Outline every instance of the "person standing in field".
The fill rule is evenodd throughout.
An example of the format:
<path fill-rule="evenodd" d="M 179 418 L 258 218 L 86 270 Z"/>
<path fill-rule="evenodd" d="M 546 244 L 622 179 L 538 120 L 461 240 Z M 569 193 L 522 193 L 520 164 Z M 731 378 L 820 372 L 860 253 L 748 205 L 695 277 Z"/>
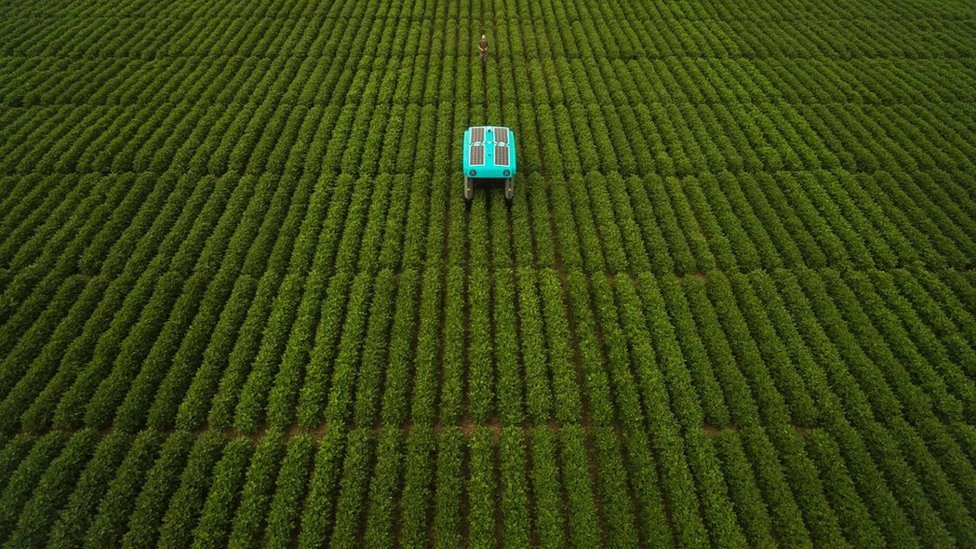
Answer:
<path fill-rule="evenodd" d="M 481 61 L 483 66 L 486 64 L 488 57 L 488 43 L 485 33 L 481 37 L 479 44 L 479 52 Z"/>

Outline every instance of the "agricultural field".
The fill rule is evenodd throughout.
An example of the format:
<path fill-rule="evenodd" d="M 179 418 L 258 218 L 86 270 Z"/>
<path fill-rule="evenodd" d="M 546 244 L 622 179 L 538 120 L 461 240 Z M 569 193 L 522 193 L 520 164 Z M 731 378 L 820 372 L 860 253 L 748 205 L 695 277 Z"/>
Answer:
<path fill-rule="evenodd" d="M 427 546 L 976 547 L 976 6 L 971 1 L 559 0 L 0 0 L 0 544 L 11 547 Z M 520 140 L 514 205 L 507 207 L 500 190 L 479 190 L 469 208 L 461 198 L 461 140 L 466 127 L 485 124 L 508 125 Z M 482 71 L 476 43 L 487 33 L 491 57 Z"/>

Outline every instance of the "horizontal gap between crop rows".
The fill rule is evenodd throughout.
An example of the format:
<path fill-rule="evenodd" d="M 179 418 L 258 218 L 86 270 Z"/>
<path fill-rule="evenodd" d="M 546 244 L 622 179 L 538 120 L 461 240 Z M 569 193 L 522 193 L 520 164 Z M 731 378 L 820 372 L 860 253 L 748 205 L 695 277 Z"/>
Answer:
<path fill-rule="evenodd" d="M 728 275 L 744 275 L 767 272 L 762 266 L 751 270 L 740 270 L 730 273 L 718 268 L 705 271 L 660 273 L 649 271 L 622 270 L 618 271 L 601 270 L 567 269 L 557 265 L 524 265 L 496 266 L 488 267 L 474 267 L 485 271 L 490 281 L 497 271 L 530 271 L 536 273 L 543 271 L 554 271 L 563 275 L 580 274 L 588 278 L 602 276 L 614 283 L 617 278 L 628 277 L 633 283 L 638 283 L 640 278 L 648 276 L 656 280 L 668 279 L 681 281 L 693 278 L 701 279 L 711 274 Z M 862 267 L 853 262 L 841 262 L 825 268 L 818 268 L 803 266 L 780 267 L 774 272 L 795 272 L 808 271 L 813 272 L 888 273 L 904 270 L 923 269 L 927 272 L 937 275 L 943 272 L 950 272 L 966 274 L 976 274 L 976 266 L 968 268 L 951 267 L 943 270 L 931 270 L 924 264 L 898 265 L 889 268 L 879 267 Z M 329 273 L 332 277 L 343 274 L 355 277 L 365 274 L 376 276 L 384 269 L 368 270 L 338 271 Z M 406 272 L 421 273 L 430 267 L 422 265 L 415 267 L 401 266 L 391 271 L 397 279 Z M 79 271 L 71 274 L 64 278 L 78 277 L 87 283 L 98 277 L 106 276 L 104 273 L 83 273 Z M 440 269 L 462 268 L 467 275 L 472 271 L 471 265 L 437 264 Z M 286 269 L 282 276 L 310 276 L 313 271 L 297 273 Z M 261 277 L 240 271 L 237 278 L 248 277 L 256 281 Z M 203 271 L 193 268 L 185 278 L 189 278 Z M 164 271 L 161 276 L 174 271 Z M 0 267 L 1 272 L 7 267 Z"/>
<path fill-rule="evenodd" d="M 238 439 L 245 438 L 256 443 L 273 434 L 279 435 L 286 441 L 302 436 L 309 436 L 320 442 L 326 434 L 338 430 L 343 433 L 368 432 L 377 437 L 395 430 L 406 437 L 413 432 L 427 432 L 437 436 L 452 430 L 466 437 L 472 437 L 479 431 L 489 431 L 496 442 L 504 430 L 522 430 L 525 434 L 545 429 L 557 434 L 566 429 L 576 429 L 588 435 L 603 430 L 610 430 L 618 434 L 624 433 L 625 427 L 618 422 L 605 425 L 594 425 L 588 422 L 562 423 L 552 420 L 545 422 L 534 422 L 529 420 L 513 425 L 505 425 L 497 415 L 484 422 L 464 420 L 457 423 L 445 424 L 440 422 L 429 425 L 408 424 L 395 426 L 379 424 L 368 427 L 349 425 L 330 426 L 325 424 L 313 430 L 300 429 L 296 424 L 284 429 L 270 429 L 264 428 L 252 433 L 245 433 L 235 429 L 215 430 L 207 427 L 190 432 L 196 438 L 212 432 L 218 432 L 228 439 Z M 747 427 L 734 424 L 715 425 L 701 424 L 699 431 L 709 437 L 716 437 L 725 432 L 759 428 L 766 429 L 787 428 L 800 437 L 805 437 L 813 430 L 829 428 L 823 425 L 805 425 L 795 424 L 775 425 L 759 423 Z M 18 431 L 7 433 L 11 437 L 25 435 L 38 437 L 53 433 L 71 435 L 81 432 L 94 430 L 85 426 L 74 429 L 54 428 L 42 431 Z M 178 429 L 158 430 L 147 427 L 137 431 L 122 431 L 110 427 L 96 431 L 101 437 L 117 432 L 136 434 L 149 431 L 167 434 L 189 432 Z M 941 426 L 950 427 L 963 425 L 972 426 L 976 424 L 966 421 L 942 422 Z M 880 418 L 877 423 L 886 427 L 885 420 Z M 640 430 L 647 431 L 641 425 Z"/>
<path fill-rule="evenodd" d="M 832 107 L 859 106 L 886 107 L 909 107 L 950 105 L 951 106 L 976 106 L 976 100 L 958 99 L 953 98 L 941 100 L 924 99 L 916 101 L 795 101 L 768 98 L 766 99 L 726 101 L 722 100 L 705 100 L 701 101 L 679 100 L 656 102 L 634 102 L 629 104 L 631 108 L 638 106 L 650 107 L 654 106 L 687 105 L 695 106 L 704 105 L 747 106 L 787 106 Z M 120 101 L 116 102 L 98 101 L 62 101 L 50 102 L 40 101 L 23 104 L 23 98 L 4 97 L 0 96 L 0 106 L 12 110 L 25 110 L 55 107 L 143 107 L 148 106 L 171 107 L 189 104 L 205 107 L 234 107 L 257 106 L 264 104 L 265 100 L 237 101 L 211 101 L 200 99 L 177 101 L 166 99 L 158 101 Z M 442 100 L 422 101 L 394 101 L 387 102 L 376 101 L 377 106 L 384 105 L 410 107 L 438 106 L 442 104 Z M 287 106 L 312 108 L 317 107 L 326 108 L 334 104 L 330 102 L 302 102 L 279 100 L 274 103 L 277 108 Z M 548 107 L 599 104 L 580 100 L 570 102 L 550 101 Z M 535 107 L 535 103 L 520 101 L 515 104 Z M 343 106 L 358 106 L 360 102 L 350 101 Z"/>
<path fill-rule="evenodd" d="M 663 60 L 668 59 L 714 61 L 773 60 L 791 61 L 796 60 L 856 62 L 896 61 L 941 62 L 948 64 L 961 64 L 976 59 L 976 55 L 957 53 L 953 55 L 925 56 L 915 56 L 900 52 L 890 52 L 883 55 L 863 55 L 851 56 L 817 51 L 809 54 L 747 54 L 719 56 L 688 53 L 655 54 L 635 52 L 629 55 L 601 55 L 599 59 L 607 61 L 624 60 Z M 224 58 L 269 59 L 334 59 L 334 54 L 309 55 L 289 52 L 274 54 L 263 53 L 235 54 L 220 52 L 212 54 L 204 53 L 163 53 L 143 50 L 139 53 L 125 51 L 108 53 L 104 51 L 87 52 L 83 55 L 67 53 L 27 53 L 9 48 L 0 50 L 0 59 L 44 59 L 75 60 L 128 59 L 135 61 L 151 61 L 179 59 Z M 538 53 L 522 52 L 514 54 L 495 51 L 491 54 L 492 60 L 503 59 L 520 63 L 535 60 L 550 62 L 560 59 L 587 61 L 593 56 L 560 54 L 543 55 Z M 347 63 L 365 60 L 390 59 L 402 59 L 416 57 L 432 58 L 427 51 L 418 50 L 413 52 L 394 52 L 384 55 L 372 55 L 364 53 L 352 54 L 346 59 Z M 470 59 L 474 64 L 477 57 L 476 49 L 449 54 L 440 54 L 437 59 Z"/>
<path fill-rule="evenodd" d="M 854 14 L 843 16 L 819 17 L 809 12 L 787 14 L 768 12 L 761 16 L 751 15 L 730 17 L 726 14 L 695 14 L 701 17 L 690 17 L 681 13 L 669 12 L 667 17 L 629 19 L 624 13 L 616 16 L 601 13 L 601 21 L 611 22 L 630 21 L 652 25 L 675 21 L 709 24 L 719 21 L 723 23 L 785 23 L 789 22 L 818 23 L 875 23 L 906 22 L 905 16 L 887 16 L 883 15 L 869 16 Z M 226 21 L 231 20 L 262 21 L 320 21 L 324 22 L 351 21 L 381 21 L 392 20 L 415 23 L 452 21 L 462 23 L 476 17 L 459 15 L 449 17 L 442 14 L 422 16 L 409 15 L 402 17 L 398 13 L 366 16 L 356 15 L 296 14 L 275 15 L 239 13 L 223 14 L 206 13 L 208 20 Z M 48 19 L 84 21 L 157 21 L 162 17 L 188 14 L 169 14 L 165 12 L 151 14 L 133 13 L 92 14 L 84 15 L 37 10 L 31 11 L 32 5 L 22 9 L 15 9 L 4 17 L 9 21 Z M 940 14 L 936 16 L 913 16 L 910 23 L 925 21 L 968 23 L 976 20 L 971 14 Z M 534 22 L 536 17 L 505 14 L 495 16 L 496 21 L 513 22 Z M 565 25 L 582 21 L 578 18 L 566 18 Z"/>
<path fill-rule="evenodd" d="M 886 169 L 870 170 L 835 168 L 821 168 L 819 169 L 783 170 L 772 171 L 763 169 L 757 170 L 726 171 L 718 172 L 707 170 L 684 174 L 668 174 L 658 171 L 646 173 L 618 171 L 606 172 L 598 170 L 576 173 L 568 173 L 550 170 L 519 170 L 518 180 L 524 182 L 529 176 L 537 176 L 545 180 L 561 179 L 577 176 L 581 177 L 592 176 L 608 177 L 612 175 L 619 175 L 623 177 L 645 177 L 655 175 L 662 177 L 674 177 L 680 180 L 690 177 L 715 176 L 727 173 L 737 176 L 763 174 L 770 175 L 829 174 L 833 175 L 848 174 L 865 174 L 871 176 L 878 174 L 892 174 Z M 317 174 L 308 174 L 296 175 L 271 171 L 247 172 L 226 171 L 218 173 L 212 173 L 208 171 L 176 170 L 148 171 L 135 172 L 131 171 L 114 172 L 104 171 L 73 171 L 69 172 L 47 171 L 39 171 L 0 173 L 0 179 L 60 176 L 68 176 L 135 177 L 144 176 L 171 177 L 196 176 L 201 178 L 206 177 L 231 177 L 236 176 L 240 178 L 274 176 L 283 179 L 300 179 L 304 177 L 312 177 Z M 459 171 L 431 171 L 425 168 L 407 172 L 383 172 L 372 174 L 363 174 L 340 171 L 317 175 L 320 180 L 331 180 L 344 176 L 351 176 L 357 179 L 367 179 L 374 180 L 386 177 L 415 177 L 423 171 L 430 178 L 445 177 L 458 179 L 458 184 L 462 175 Z M 912 174 L 957 173 L 961 171 L 957 166 L 943 166 L 935 169 L 919 168 Z"/>

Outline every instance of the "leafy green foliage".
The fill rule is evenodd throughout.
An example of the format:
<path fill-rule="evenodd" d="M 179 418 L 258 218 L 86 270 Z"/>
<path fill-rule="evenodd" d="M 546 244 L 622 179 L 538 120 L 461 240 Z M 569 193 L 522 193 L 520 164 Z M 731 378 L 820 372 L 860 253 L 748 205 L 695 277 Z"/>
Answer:
<path fill-rule="evenodd" d="M 69 439 L 60 454 L 55 458 L 34 487 L 30 498 L 23 506 L 16 526 L 12 531 L 7 543 L 16 546 L 40 546 L 44 544 L 58 513 L 67 500 L 71 490 L 91 456 L 97 441 L 97 435 L 92 431 L 83 429 Z"/>
<path fill-rule="evenodd" d="M 247 440 L 238 438 L 228 442 L 223 451 L 223 455 L 220 460 L 214 467 L 212 482 L 202 508 L 200 518 L 192 534 L 194 547 L 217 547 L 226 542 L 238 497 L 244 484 L 248 461 L 254 449 Z"/>
<path fill-rule="evenodd" d="M 828 3 L 468 2 L 36 2 L 3 2 L 0 78 L 0 543 L 12 546 L 477 546 L 970 547 L 976 544 L 976 129 L 972 13 L 967 3 Z M 505 202 L 497 181 L 479 180 L 472 204 L 460 199 L 463 130 L 484 123 L 513 129 L 518 159 L 514 202 Z M 482 32 L 490 44 L 484 66 L 474 53 Z"/>
<path fill-rule="evenodd" d="M 49 533 L 47 543 L 51 545 L 78 547 L 82 545 L 85 533 L 96 515 L 98 504 L 106 494 L 113 475 L 124 459 L 133 442 L 133 436 L 122 433 L 115 433 L 103 438 L 98 444 L 91 459 L 82 472 L 67 503 Z"/>

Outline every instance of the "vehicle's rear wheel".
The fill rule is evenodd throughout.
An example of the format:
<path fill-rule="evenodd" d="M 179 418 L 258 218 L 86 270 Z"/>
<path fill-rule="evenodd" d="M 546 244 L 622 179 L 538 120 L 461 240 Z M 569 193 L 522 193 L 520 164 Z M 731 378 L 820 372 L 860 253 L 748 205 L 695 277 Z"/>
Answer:
<path fill-rule="evenodd" d="M 510 204 L 514 198 L 514 179 L 510 177 L 505 180 L 505 198 Z"/>
<path fill-rule="evenodd" d="M 469 202 L 473 199 L 473 182 L 470 177 L 465 176 L 463 195 L 464 199 Z"/>

